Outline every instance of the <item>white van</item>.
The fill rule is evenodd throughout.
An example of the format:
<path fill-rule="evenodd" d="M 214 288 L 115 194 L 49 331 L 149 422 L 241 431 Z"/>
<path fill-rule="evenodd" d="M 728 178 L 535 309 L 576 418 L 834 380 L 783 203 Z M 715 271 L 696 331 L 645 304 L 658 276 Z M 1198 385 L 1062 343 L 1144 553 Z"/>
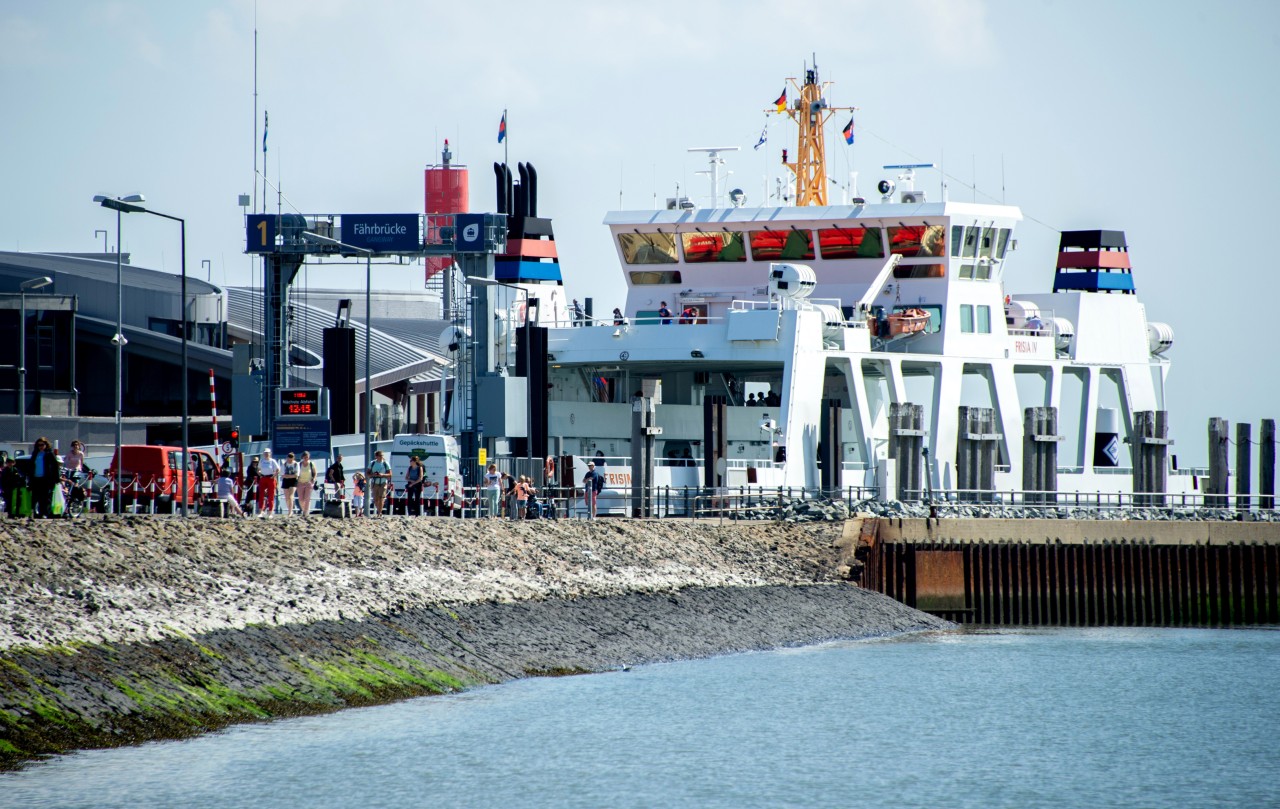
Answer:
<path fill-rule="evenodd" d="M 456 436 L 427 434 L 398 434 L 392 439 L 390 460 L 395 499 L 400 502 L 405 495 L 405 476 L 410 464 L 410 457 L 416 455 L 422 462 L 424 468 L 423 513 L 449 515 L 453 509 L 461 508 L 463 500 L 463 486 L 460 469 L 459 445 Z M 404 508 L 400 505 L 397 511 Z"/>

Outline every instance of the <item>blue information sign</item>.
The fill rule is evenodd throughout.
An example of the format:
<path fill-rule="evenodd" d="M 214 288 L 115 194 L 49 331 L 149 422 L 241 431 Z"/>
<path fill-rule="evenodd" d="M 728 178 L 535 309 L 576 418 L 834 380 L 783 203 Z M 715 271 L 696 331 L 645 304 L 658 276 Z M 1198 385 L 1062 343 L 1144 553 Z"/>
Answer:
<path fill-rule="evenodd" d="M 377 253 L 420 252 L 424 247 L 419 233 L 420 219 L 419 214 L 343 214 L 341 218 L 341 241 L 349 245 L 373 251 Z"/>
<path fill-rule="evenodd" d="M 299 457 L 303 451 L 310 452 L 314 458 L 318 455 L 328 457 L 331 451 L 331 423 L 329 419 L 308 419 L 286 420 L 276 420 L 271 445 L 278 457 L 282 459 L 291 451 Z"/>
<path fill-rule="evenodd" d="M 455 251 L 463 253 L 482 253 L 486 251 L 485 239 L 486 223 L 486 214 L 463 214 L 455 215 Z"/>
<path fill-rule="evenodd" d="M 274 252 L 276 248 L 276 240 L 278 216 L 271 214 L 251 214 L 246 216 L 246 253 L 261 253 Z"/>

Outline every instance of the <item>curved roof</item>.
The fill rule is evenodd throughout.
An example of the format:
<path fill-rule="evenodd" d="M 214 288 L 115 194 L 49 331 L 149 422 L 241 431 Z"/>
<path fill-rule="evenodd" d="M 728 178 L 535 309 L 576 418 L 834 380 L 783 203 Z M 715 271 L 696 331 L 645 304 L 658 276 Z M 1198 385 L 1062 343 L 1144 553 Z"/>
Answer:
<path fill-rule="evenodd" d="M 445 325 L 443 321 L 425 319 L 375 318 L 371 321 L 370 364 L 374 387 L 412 378 L 439 380 L 442 367 L 448 367 L 448 360 L 436 352 L 438 335 Z M 296 301 L 293 305 L 293 342 L 296 349 L 318 358 L 322 356 L 324 330 L 334 325 L 337 313 Z M 259 289 L 232 287 L 227 289 L 228 328 L 240 338 L 261 334 L 263 295 Z M 357 389 L 362 391 L 365 374 L 365 323 L 353 316 L 349 322 L 356 330 L 356 365 Z M 291 366 L 291 374 L 317 385 L 322 382 L 322 367 L 318 364 L 313 366 Z"/>

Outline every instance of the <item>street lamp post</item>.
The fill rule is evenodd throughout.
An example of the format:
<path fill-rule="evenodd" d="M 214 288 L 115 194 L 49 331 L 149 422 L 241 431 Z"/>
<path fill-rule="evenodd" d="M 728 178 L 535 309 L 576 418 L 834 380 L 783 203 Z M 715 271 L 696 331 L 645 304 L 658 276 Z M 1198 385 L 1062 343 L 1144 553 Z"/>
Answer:
<path fill-rule="evenodd" d="M 302 235 L 304 239 L 316 243 L 334 246 L 364 254 L 366 259 L 366 306 L 365 329 L 365 357 L 364 416 L 361 428 L 364 435 L 364 464 L 367 471 L 372 461 L 369 422 L 371 415 L 371 272 L 371 259 L 373 251 L 352 245 L 309 231 L 304 231 Z M 371 515 L 372 485 L 366 478 L 366 494 L 364 500 L 365 516 Z"/>
<path fill-rule="evenodd" d="M 122 330 L 122 260 L 121 215 L 125 212 L 138 212 L 146 209 L 132 203 L 145 201 L 143 194 L 132 194 L 124 197 L 115 198 L 102 195 L 94 196 L 93 201 L 100 203 L 102 207 L 115 210 L 117 214 L 117 271 L 116 275 L 117 305 L 116 332 L 112 339 L 116 349 L 115 443 L 115 513 L 119 514 L 121 508 L 122 488 L 119 483 L 122 464 L 121 450 L 122 440 L 122 410 L 123 388 L 122 383 L 123 361 L 123 347 L 127 343 Z"/>
<path fill-rule="evenodd" d="M 26 369 L 25 365 L 26 355 L 25 339 L 26 325 L 25 295 L 28 290 L 36 290 L 52 284 L 52 279 L 46 276 L 42 276 L 25 281 L 20 284 L 19 361 L 19 376 L 20 390 L 19 397 L 20 419 L 20 440 L 24 445 L 27 439 L 26 424 L 26 403 L 25 399 L 26 389 Z"/>
<path fill-rule="evenodd" d="M 533 471 L 533 391 L 530 385 L 532 378 L 532 358 L 531 349 L 532 335 L 528 327 L 530 326 L 529 315 L 531 298 L 528 289 L 488 278 L 477 276 L 465 277 L 465 282 L 468 286 L 505 287 L 525 295 L 524 323 L 526 330 L 524 350 L 526 366 L 526 457 L 529 468 Z"/>

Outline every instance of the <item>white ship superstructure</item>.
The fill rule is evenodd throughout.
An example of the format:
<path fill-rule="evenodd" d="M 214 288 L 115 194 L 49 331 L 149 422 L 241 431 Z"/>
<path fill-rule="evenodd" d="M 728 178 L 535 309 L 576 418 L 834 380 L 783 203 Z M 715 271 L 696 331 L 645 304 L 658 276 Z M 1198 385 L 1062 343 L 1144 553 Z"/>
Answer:
<path fill-rule="evenodd" d="M 618 484 L 626 484 L 635 394 L 656 397 L 656 485 L 702 485 L 705 397 L 726 397 L 729 404 L 722 481 L 726 485 L 819 487 L 818 456 L 823 400 L 839 400 L 842 486 L 880 486 L 889 442 L 891 404 L 913 403 L 924 408 L 925 486 L 939 492 L 957 488 L 956 458 L 962 434 L 959 407 L 992 408 L 995 416 L 995 490 L 1022 490 L 1024 408 L 1058 408 L 1058 492 L 1131 492 L 1131 440 L 1138 412 L 1164 410 L 1163 388 L 1173 330 L 1150 321 L 1137 296 L 1124 234 L 1101 230 L 1062 233 L 1054 290 L 1030 295 L 1017 291 L 1006 269 L 1012 263 L 1021 211 L 1015 206 L 927 199 L 924 192 L 884 182 L 878 198 L 841 205 L 695 208 L 677 199 L 668 209 L 612 212 L 606 216 L 627 290 L 622 322 L 607 315 L 585 324 L 549 323 L 549 431 L 566 454 L 606 457 Z M 800 120 L 822 90 L 811 70 L 794 106 Z M 1193 478 L 1171 473 L 1168 492 L 1188 491 Z"/>

